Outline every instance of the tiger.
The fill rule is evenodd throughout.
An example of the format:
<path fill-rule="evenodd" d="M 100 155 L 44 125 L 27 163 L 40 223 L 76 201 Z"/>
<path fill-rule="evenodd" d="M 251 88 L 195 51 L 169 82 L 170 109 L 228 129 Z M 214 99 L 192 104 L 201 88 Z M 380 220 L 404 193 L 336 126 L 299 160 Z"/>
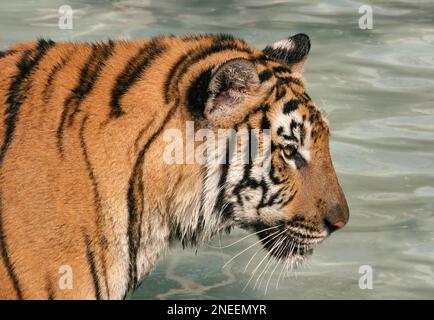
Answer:
<path fill-rule="evenodd" d="M 306 92 L 303 71 L 311 46 L 310 37 L 301 33 L 273 43 L 260 50 L 240 39 L 227 34 L 169 35 L 133 40 L 108 40 L 90 43 L 57 42 L 46 39 L 12 45 L 0 54 L 0 106 L 2 110 L 0 165 L 0 299 L 129 299 L 135 290 L 174 244 L 197 247 L 221 232 L 239 227 L 257 235 L 267 253 L 277 261 L 304 260 L 312 254 L 314 248 L 333 232 L 345 226 L 349 218 L 349 208 L 332 163 L 329 146 L 330 129 L 326 118 Z M 185 134 L 187 121 L 193 122 L 195 132 L 205 129 L 214 132 L 222 129 L 249 130 L 248 139 L 256 142 L 263 151 L 268 137 L 269 152 L 250 152 L 248 162 L 231 161 L 196 163 L 170 163 L 162 157 L 167 144 L 164 138 L 166 130 L 176 129 Z M 221 157 L 231 157 L 227 147 Z M 230 137 L 225 137 L 222 144 L 228 145 Z"/>

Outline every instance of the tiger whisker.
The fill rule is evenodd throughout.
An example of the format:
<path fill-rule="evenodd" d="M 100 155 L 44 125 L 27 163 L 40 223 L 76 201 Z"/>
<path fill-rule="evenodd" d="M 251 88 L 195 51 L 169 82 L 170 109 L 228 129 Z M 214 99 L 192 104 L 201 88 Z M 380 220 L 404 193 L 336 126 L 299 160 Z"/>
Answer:
<path fill-rule="evenodd" d="M 298 267 L 299 269 L 299 264 L 300 262 L 296 257 L 291 263 L 289 266 L 289 267 L 286 272 L 287 272 L 287 277 L 290 277 L 292 273 L 296 279 L 298 275 L 297 272 Z M 296 248 L 296 256 L 299 256 L 300 248 L 300 247 L 298 244 L 297 246 L 293 248 Z"/>
<path fill-rule="evenodd" d="M 261 248 L 259 248 L 255 253 L 249 260 L 244 269 L 244 271 L 245 273 L 247 269 L 250 264 L 255 256 L 260 252 Z M 269 239 L 268 241 L 264 243 L 264 245 L 268 244 L 270 241 L 274 239 L 273 237 L 273 239 Z"/>
<path fill-rule="evenodd" d="M 271 263 L 272 261 L 276 261 L 276 267 L 279 263 L 279 259 L 283 248 L 283 245 L 282 245 L 285 241 L 286 240 L 285 237 L 283 237 L 277 241 L 276 244 L 277 244 L 276 248 L 274 248 L 273 252 L 275 257 L 270 257 L 270 262 L 270 266 L 272 265 Z M 261 279 L 261 281 L 259 282 L 259 286 L 260 288 L 263 279 Z M 267 270 L 264 272 L 268 272 L 268 267 L 267 265 Z M 275 259 L 271 259 L 272 258 L 274 258 Z"/>
<path fill-rule="evenodd" d="M 246 272 L 246 271 L 249 266 L 251 262 L 258 253 L 260 252 L 261 248 L 259 248 L 251 257 L 246 265 L 244 269 L 244 272 Z"/>
<path fill-rule="evenodd" d="M 288 260 L 288 263 L 285 269 L 284 279 L 290 276 L 293 269 L 297 262 L 295 258 L 292 258 Z M 294 252 L 294 249 L 296 254 L 296 249 L 298 249 L 298 246 L 297 248 L 295 242 L 294 244 L 291 253 L 291 257 Z"/>
<path fill-rule="evenodd" d="M 247 269 L 254 257 L 259 253 L 262 248 L 259 248 L 255 253 L 249 260 L 244 269 L 244 271 L 245 273 Z M 263 244 L 265 245 L 267 244 L 275 238 L 278 236 L 274 237 L 271 239 L 270 239 L 266 242 Z"/>
<path fill-rule="evenodd" d="M 289 246 L 289 250 L 290 252 L 283 266 L 279 275 L 279 276 L 276 287 L 277 288 L 282 275 L 283 275 L 284 279 L 285 277 L 286 271 L 291 260 L 291 256 L 292 256 L 295 244 L 294 242 L 290 242 Z"/>
<path fill-rule="evenodd" d="M 272 265 L 271 262 L 275 260 L 273 258 L 271 255 L 267 264 L 262 272 L 256 281 L 257 283 L 260 278 L 258 288 L 260 288 L 262 283 L 263 279 L 262 275 L 267 273 L 270 266 Z M 281 244 L 285 239 L 283 236 L 281 239 L 277 240 L 274 246 L 270 251 L 270 253 L 272 253 L 276 250 L 279 250 Z M 263 293 L 266 294 L 266 292 Z M 256 282 L 255 285 L 256 287 Z"/>
<path fill-rule="evenodd" d="M 222 268 L 224 268 L 232 261 L 243 253 L 245 252 L 252 247 L 264 240 L 274 235 L 280 231 L 277 231 L 267 236 L 263 239 L 258 240 L 258 241 L 246 248 L 236 255 L 229 260 L 224 264 Z"/>
<path fill-rule="evenodd" d="M 269 284 L 275 271 L 279 265 L 281 256 L 283 252 L 284 245 L 282 245 L 284 242 L 284 237 L 279 245 L 279 249 L 276 254 L 276 262 L 275 266 L 272 271 L 270 275 L 266 284 L 265 291 L 265 296 L 267 293 Z"/>
<path fill-rule="evenodd" d="M 282 275 L 282 273 L 284 269 L 285 265 L 287 261 L 287 259 L 284 259 L 286 260 L 282 263 L 282 267 L 278 277 L 276 285 L 276 290 L 278 287 L 278 285 Z M 291 244 L 292 243 L 288 242 L 284 244 L 285 251 L 287 247 L 291 245 Z"/>
<path fill-rule="evenodd" d="M 247 287 L 248 285 L 251 281 L 259 268 L 262 264 L 266 258 L 270 253 L 270 251 L 268 251 L 264 256 L 263 258 L 253 271 L 251 276 L 249 280 L 246 284 L 243 290 L 244 291 Z M 273 237 L 274 240 L 276 238 L 285 232 L 287 230 L 282 230 L 277 236 Z"/>
<path fill-rule="evenodd" d="M 266 264 L 262 271 L 258 276 L 255 282 L 255 283 L 253 288 L 254 290 L 258 284 L 258 289 L 260 288 L 261 282 L 259 282 L 259 286 L 258 283 L 259 279 L 261 279 L 261 277 L 267 269 L 270 263 L 272 260 L 268 253 L 265 257 L 269 256 Z M 275 243 L 272 248 L 269 252 L 270 253 L 275 249 L 276 245 L 276 243 Z"/>
<path fill-rule="evenodd" d="M 240 239 L 239 239 L 231 244 L 225 246 L 215 247 L 217 246 L 208 245 L 206 246 L 216 249 L 221 249 L 228 248 L 250 237 L 269 230 L 274 229 L 280 226 L 274 226 L 272 227 L 266 228 L 253 233 L 251 233 L 247 235 Z"/>

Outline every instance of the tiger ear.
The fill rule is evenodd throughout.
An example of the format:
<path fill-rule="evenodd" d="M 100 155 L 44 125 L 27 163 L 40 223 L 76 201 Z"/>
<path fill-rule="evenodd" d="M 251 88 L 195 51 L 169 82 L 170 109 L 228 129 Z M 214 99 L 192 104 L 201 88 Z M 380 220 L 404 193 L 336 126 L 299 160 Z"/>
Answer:
<path fill-rule="evenodd" d="M 280 62 L 286 64 L 290 66 L 292 72 L 302 72 L 303 68 L 311 46 L 309 37 L 305 34 L 297 34 L 287 39 L 279 41 L 272 44 L 266 47 L 263 52 L 267 57 Z"/>
<path fill-rule="evenodd" d="M 254 98 L 260 85 L 259 77 L 256 68 L 252 62 L 243 58 L 237 58 L 224 63 L 214 71 L 208 87 L 209 96 L 205 106 L 204 114 L 208 121 L 217 125 L 223 125 L 232 123 L 245 116 L 246 110 L 250 108 L 251 101 L 255 100 Z"/>

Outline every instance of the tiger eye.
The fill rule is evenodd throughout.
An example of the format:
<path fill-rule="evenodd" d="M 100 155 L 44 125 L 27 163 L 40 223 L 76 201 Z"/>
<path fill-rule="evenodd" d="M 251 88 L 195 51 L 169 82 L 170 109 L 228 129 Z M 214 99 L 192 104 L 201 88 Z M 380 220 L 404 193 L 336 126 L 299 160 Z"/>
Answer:
<path fill-rule="evenodd" d="M 292 160 L 294 156 L 295 156 L 298 151 L 298 150 L 297 146 L 293 145 L 287 145 L 282 148 L 282 150 L 284 155 L 288 160 Z"/>

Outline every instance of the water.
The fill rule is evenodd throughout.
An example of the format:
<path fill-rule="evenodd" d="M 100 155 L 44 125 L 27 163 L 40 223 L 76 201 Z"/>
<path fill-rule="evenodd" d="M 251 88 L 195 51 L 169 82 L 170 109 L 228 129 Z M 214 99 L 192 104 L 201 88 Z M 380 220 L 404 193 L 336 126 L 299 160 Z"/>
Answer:
<path fill-rule="evenodd" d="M 265 287 L 271 273 L 265 271 L 260 289 L 254 287 L 256 278 L 242 291 L 253 270 L 266 253 L 260 250 L 245 273 L 245 266 L 258 247 L 254 247 L 222 270 L 224 262 L 257 240 L 251 237 L 231 247 L 220 250 L 205 245 L 196 252 L 175 247 L 138 289 L 133 298 L 184 298 L 188 299 L 229 298 L 274 298 L 279 299 L 330 298 L 387 298 L 434 298 L 434 1 L 377 1 L 373 4 L 374 24 L 372 31 L 358 28 L 359 8 L 365 1 L 265 1 L 261 0 L 165 1 L 69 1 L 75 11 L 74 30 L 59 30 L 57 9 L 66 1 L 45 0 L 29 1 L 1 1 L 0 6 L 0 50 L 14 42 L 34 39 L 39 36 L 76 41 L 147 37 L 165 33 L 224 32 L 238 36 L 261 48 L 269 42 L 285 38 L 291 33 L 304 32 L 310 36 L 313 44 L 306 70 L 309 94 L 328 117 L 332 132 L 332 154 L 337 172 L 349 203 L 351 214 L 349 226 L 334 235 L 318 248 L 309 265 L 291 276 L 280 280 L 276 289 L 280 266 L 271 278 L 266 295 Z M 359 288 L 359 268 L 363 265 L 372 266 L 374 283 L 372 290 Z M 241 229 L 212 240 L 210 246 L 229 245 L 245 234 Z"/>

